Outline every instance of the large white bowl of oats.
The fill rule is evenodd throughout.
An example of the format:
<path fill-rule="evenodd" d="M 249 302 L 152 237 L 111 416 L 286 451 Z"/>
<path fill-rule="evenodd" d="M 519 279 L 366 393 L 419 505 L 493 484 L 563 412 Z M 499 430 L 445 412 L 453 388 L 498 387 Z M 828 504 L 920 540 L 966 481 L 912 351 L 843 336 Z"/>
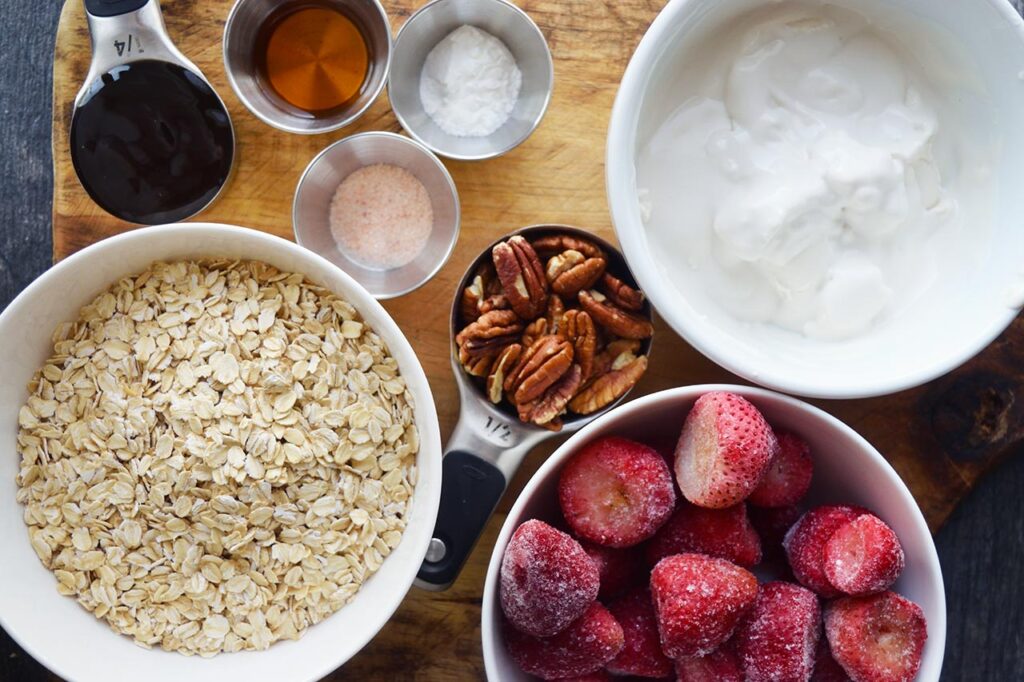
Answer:
<path fill-rule="evenodd" d="M 0 460 L 0 624 L 33 656 L 63 678 L 77 682 L 234 680 L 288 682 L 318 679 L 349 659 L 379 631 L 405 596 L 426 552 L 439 502 L 441 447 L 437 417 L 427 379 L 410 345 L 389 315 L 362 287 L 325 259 L 284 240 L 244 228 L 206 224 L 185 224 L 146 228 L 107 239 L 63 261 L 35 281 L 0 316 L 0 442 L 7 444 Z"/>

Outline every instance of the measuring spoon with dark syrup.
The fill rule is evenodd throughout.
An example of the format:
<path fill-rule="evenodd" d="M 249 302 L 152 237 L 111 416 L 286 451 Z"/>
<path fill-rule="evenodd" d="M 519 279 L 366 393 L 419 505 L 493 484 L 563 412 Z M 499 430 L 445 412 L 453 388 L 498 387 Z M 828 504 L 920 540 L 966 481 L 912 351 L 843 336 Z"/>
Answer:
<path fill-rule="evenodd" d="M 178 221 L 200 212 L 217 197 L 230 176 L 234 155 L 234 136 L 230 118 L 222 101 L 197 68 L 180 53 L 167 36 L 157 0 L 85 0 L 93 44 L 93 60 L 87 80 L 77 98 L 71 129 L 71 156 L 77 174 L 88 194 L 106 211 L 129 222 L 152 224 Z"/>

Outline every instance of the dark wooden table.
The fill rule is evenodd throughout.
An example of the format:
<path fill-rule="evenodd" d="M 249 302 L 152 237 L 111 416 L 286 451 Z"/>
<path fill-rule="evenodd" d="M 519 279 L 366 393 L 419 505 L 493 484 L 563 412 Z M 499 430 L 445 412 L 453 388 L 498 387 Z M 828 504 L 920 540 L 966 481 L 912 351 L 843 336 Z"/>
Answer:
<path fill-rule="evenodd" d="M 947 587 L 949 622 L 943 680 L 1024 681 L 1024 494 L 1024 458 L 1014 457 L 979 486 L 936 537 Z M 0 309 L 50 265 L 51 247 L 50 207 L 52 188 L 50 144 L 51 68 L 54 35 L 60 8 L 60 2 L 27 2 L 23 0 L 0 0 L 7 18 L 0 32 L 0 221 Z M 55 679 L 0 630 L 0 682 L 31 682 Z M 3 552 L 0 548 L 0 580 L 3 576 Z M 1024 0 L 1013 0 L 1013 4 L 1021 11 Z"/>

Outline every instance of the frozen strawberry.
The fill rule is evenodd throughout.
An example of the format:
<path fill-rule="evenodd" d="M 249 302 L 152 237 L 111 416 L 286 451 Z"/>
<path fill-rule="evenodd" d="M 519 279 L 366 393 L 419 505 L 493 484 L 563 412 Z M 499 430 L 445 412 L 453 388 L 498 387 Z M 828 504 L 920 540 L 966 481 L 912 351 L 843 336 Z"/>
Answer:
<path fill-rule="evenodd" d="M 707 509 L 690 504 L 684 500 L 670 518 L 647 544 L 645 550 L 648 565 L 652 566 L 665 557 L 681 553 L 698 553 L 725 559 L 746 567 L 757 565 L 761 560 L 761 542 L 748 517 L 746 507 L 743 503 L 724 509 Z"/>
<path fill-rule="evenodd" d="M 510 656 L 524 672 L 546 679 L 559 679 L 590 674 L 600 670 L 622 650 L 624 643 L 623 630 L 611 613 L 599 603 L 593 602 L 582 616 L 557 635 L 546 638 L 537 638 L 521 632 L 514 627 L 506 626 L 504 630 L 506 643 Z"/>
<path fill-rule="evenodd" d="M 888 591 L 865 597 L 847 597 L 836 600 L 827 607 L 825 615 L 825 628 L 832 655 L 854 682 L 908 682 L 915 677 L 920 666 L 927 634 L 926 620 L 919 606 L 897 594 Z"/>
<path fill-rule="evenodd" d="M 837 529 L 841 526 L 867 511 L 860 508 L 849 506 L 821 506 L 805 513 L 787 533 L 783 543 L 790 566 L 795 576 L 800 583 L 826 598 L 837 596 L 840 592 L 829 582 L 824 569 L 824 547 Z"/>
<path fill-rule="evenodd" d="M 731 639 L 713 652 L 703 657 L 691 657 L 676 659 L 676 670 L 678 682 L 744 682 L 744 676 L 741 663 Z"/>
<path fill-rule="evenodd" d="M 812 481 L 813 465 L 809 445 L 799 437 L 789 432 L 775 432 L 779 447 L 764 476 L 748 498 L 749 504 L 762 507 L 784 507 L 797 504 L 806 494 Z"/>
<path fill-rule="evenodd" d="M 838 590 L 849 595 L 861 596 L 886 590 L 897 580 L 905 565 L 904 553 L 896 533 L 878 517 L 869 513 L 863 514 L 839 527 L 824 546 L 824 568 L 827 579 Z"/>
<path fill-rule="evenodd" d="M 775 682 L 780 680 L 807 682 L 812 674 L 821 627 L 821 614 L 817 596 L 805 588 L 786 582 L 771 582 L 761 586 L 754 606 L 742 622 L 736 634 L 736 643 L 743 665 L 747 682 Z"/>
<path fill-rule="evenodd" d="M 643 568 L 636 552 L 631 550 L 610 548 L 583 541 L 581 546 L 598 568 L 600 583 L 599 599 L 607 599 L 613 597 L 631 586 L 647 582 L 649 575 Z"/>
<path fill-rule="evenodd" d="M 582 615 L 597 598 L 599 587 L 598 569 L 577 541 L 567 534 L 539 520 L 530 520 L 519 526 L 508 543 L 502 562 L 500 577 L 500 599 L 503 610 L 510 623 L 525 633 L 538 637 L 547 637 L 558 633 Z"/>
<path fill-rule="evenodd" d="M 757 486 L 778 449 L 778 443 L 770 427 L 756 407 L 740 396 L 727 392 L 711 392 L 699 397 L 686 419 L 676 448 L 675 469 L 676 480 L 686 499 L 699 506 L 713 508 L 730 507 L 744 500 Z"/>
<path fill-rule="evenodd" d="M 747 511 L 751 523 L 759 535 L 761 541 L 762 555 L 763 560 L 778 563 L 784 563 L 786 559 L 782 543 L 787 532 L 802 515 L 800 508 L 795 506 L 772 508 L 749 507 Z"/>
<path fill-rule="evenodd" d="M 662 653 L 654 609 L 650 592 L 647 588 L 637 588 L 625 594 L 609 604 L 608 608 L 622 627 L 624 634 L 625 644 L 621 652 L 607 664 L 607 670 L 616 675 L 634 675 L 647 678 L 661 678 L 671 675 L 674 663 Z"/>
<path fill-rule="evenodd" d="M 574 455 L 562 471 L 559 483 L 559 497 L 564 517 L 572 530 L 581 538 L 606 546 L 619 548 L 632 546 L 652 536 L 671 514 L 675 504 L 671 473 L 661 456 L 653 448 L 619 437 L 606 437 L 590 442 Z"/>
<path fill-rule="evenodd" d="M 753 574 L 725 560 L 698 554 L 679 554 L 663 559 L 652 571 L 650 583 L 662 648 L 666 655 L 674 659 L 690 656 L 701 656 L 711 653 L 732 635 L 740 619 L 752 605 L 757 595 L 757 581 Z"/>
<path fill-rule="evenodd" d="M 851 682 L 849 677 L 843 669 L 834 659 L 829 648 L 826 637 L 820 637 L 817 652 L 813 675 L 810 682 Z"/>

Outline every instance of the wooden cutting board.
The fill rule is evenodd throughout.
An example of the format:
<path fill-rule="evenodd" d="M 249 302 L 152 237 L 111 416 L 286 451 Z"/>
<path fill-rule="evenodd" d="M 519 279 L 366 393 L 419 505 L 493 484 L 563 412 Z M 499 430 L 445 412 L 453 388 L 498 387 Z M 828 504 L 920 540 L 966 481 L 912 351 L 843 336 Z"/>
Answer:
<path fill-rule="evenodd" d="M 614 242 L 604 191 L 604 138 L 617 85 L 633 49 L 664 2 L 660 0 L 520 0 L 520 5 L 535 19 L 548 40 L 555 60 L 555 91 L 545 121 L 528 141 L 504 157 L 477 163 L 445 161 L 460 191 L 463 210 L 462 233 L 453 258 L 436 278 L 418 291 L 384 305 L 404 330 L 423 363 L 436 399 L 443 435 L 449 434 L 456 420 L 458 401 L 449 363 L 447 315 L 456 284 L 466 266 L 484 246 L 504 233 L 534 223 L 565 223 L 583 226 Z M 946 377 L 921 388 L 878 399 L 816 402 L 854 427 L 887 457 L 909 486 L 934 530 L 938 528 L 982 475 L 1019 446 L 1024 434 L 1024 401 L 1018 401 L 1023 374 L 1024 324 L 1020 319 L 979 357 Z M 401 131 L 384 94 L 358 123 L 337 133 L 306 137 L 277 132 L 250 115 L 227 84 L 221 58 L 221 35 L 232 0 L 164 0 L 164 12 L 170 35 L 186 55 L 199 65 L 226 101 L 234 121 L 238 141 L 237 172 L 220 201 L 198 219 L 249 226 L 291 239 L 291 201 L 300 173 L 319 150 L 339 138 L 365 130 Z M 434 594 L 413 590 L 383 632 L 343 669 L 351 679 L 477 679 L 483 676 L 479 637 L 480 598 L 489 552 L 508 508 L 528 478 L 558 442 L 540 446 L 527 459 L 458 582 L 449 592 Z M 59 23 L 54 62 L 53 133 L 54 183 L 53 236 L 55 262 L 102 238 L 133 228 L 103 212 L 87 196 L 75 176 L 69 154 L 68 133 L 73 100 L 89 65 L 90 43 L 81 0 L 67 0 Z M 701 356 L 659 321 L 651 369 L 634 395 L 686 384 L 740 381 Z M 424 0 L 384 0 L 395 31 Z M 342 679 L 340 670 L 328 679 Z"/>

